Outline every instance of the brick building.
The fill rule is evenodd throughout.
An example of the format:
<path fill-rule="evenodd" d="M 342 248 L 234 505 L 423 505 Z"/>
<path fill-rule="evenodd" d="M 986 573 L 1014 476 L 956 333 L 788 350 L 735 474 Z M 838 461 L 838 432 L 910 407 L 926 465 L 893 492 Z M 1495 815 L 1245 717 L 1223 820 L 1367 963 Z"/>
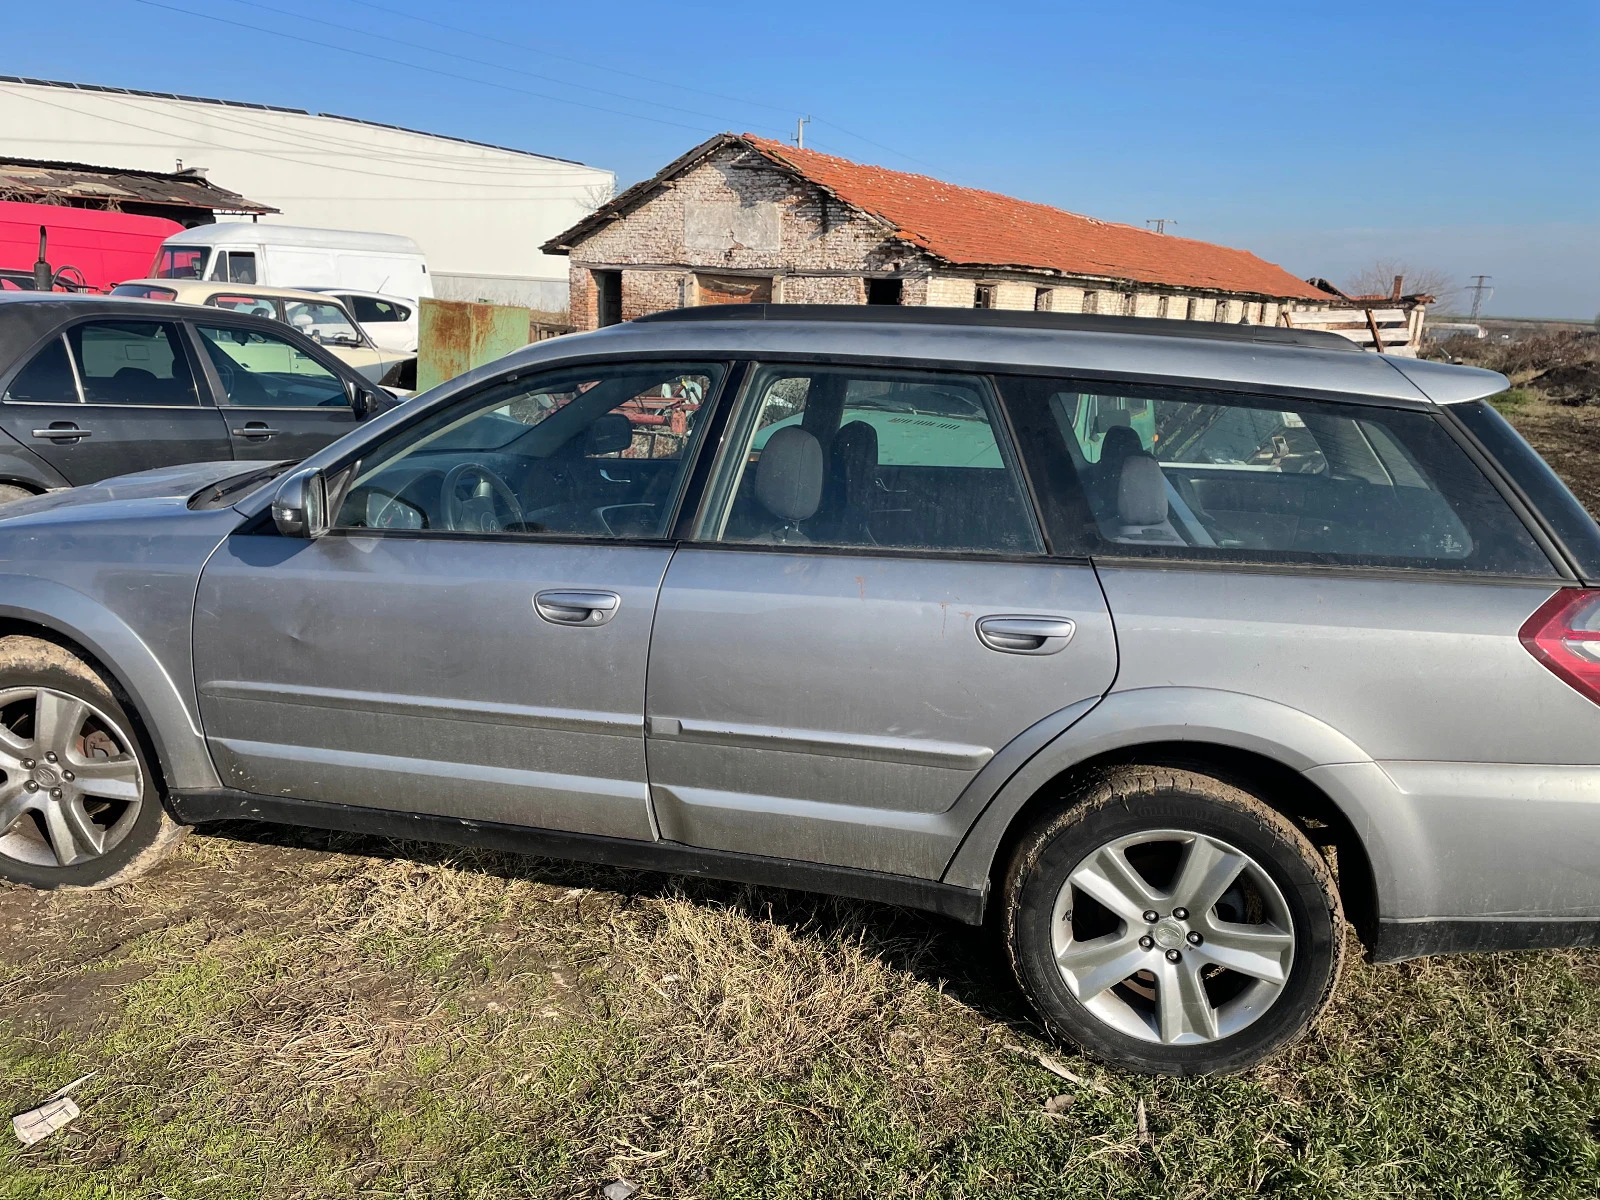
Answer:
<path fill-rule="evenodd" d="M 1333 296 L 1244 251 L 1103 221 L 994 193 L 853 162 L 747 134 L 723 134 L 708 140 L 544 245 L 545 253 L 568 255 L 573 325 L 586 330 L 662 309 L 738 301 L 893 304 L 1028 309 L 1266 324 L 1291 324 L 1293 311 L 1325 308 Z"/>

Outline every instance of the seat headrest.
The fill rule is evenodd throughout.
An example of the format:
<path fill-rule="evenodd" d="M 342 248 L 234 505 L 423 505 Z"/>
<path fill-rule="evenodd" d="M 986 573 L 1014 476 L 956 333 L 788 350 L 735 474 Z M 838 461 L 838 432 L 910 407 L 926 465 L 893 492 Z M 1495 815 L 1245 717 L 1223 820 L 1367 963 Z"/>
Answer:
<path fill-rule="evenodd" d="M 769 437 L 756 465 L 755 494 L 757 499 L 769 512 L 786 522 L 806 521 L 815 514 L 820 502 L 824 473 L 822 450 L 818 438 L 800 426 L 789 426 L 778 430 Z"/>
<path fill-rule="evenodd" d="M 878 465 L 879 438 L 875 428 L 866 421 L 853 420 L 841 426 L 834 438 L 832 453 L 837 458 L 849 458 L 874 466 Z"/>
<path fill-rule="evenodd" d="M 1118 518 L 1122 524 L 1132 526 L 1154 526 L 1166 522 L 1168 511 L 1165 478 L 1156 459 L 1148 453 L 1130 454 L 1122 464 L 1117 494 Z"/>
<path fill-rule="evenodd" d="M 1138 434 L 1127 424 L 1112 425 L 1105 433 L 1102 442 L 1099 460 L 1103 467 L 1115 467 L 1130 454 L 1143 453 L 1144 447 Z"/>

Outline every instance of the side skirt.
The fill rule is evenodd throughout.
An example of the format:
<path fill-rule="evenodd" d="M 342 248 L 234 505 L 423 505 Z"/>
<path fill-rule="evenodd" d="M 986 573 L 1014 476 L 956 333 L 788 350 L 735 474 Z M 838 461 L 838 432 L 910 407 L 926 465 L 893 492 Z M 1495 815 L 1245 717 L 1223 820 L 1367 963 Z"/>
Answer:
<path fill-rule="evenodd" d="M 228 789 L 172 792 L 170 799 L 175 818 L 186 824 L 238 819 L 484 848 L 526 855 L 581 861 L 670 874 L 716 879 L 811 892 L 896 905 L 932 912 L 975 926 L 983 922 L 987 893 L 926 879 L 702 848 L 671 842 L 649 842 L 322 802 L 262 796 Z"/>
<path fill-rule="evenodd" d="M 1372 962 L 1392 963 L 1431 955 L 1600 946 L 1600 918 L 1440 919 L 1380 920 L 1377 936 L 1371 951 Z"/>

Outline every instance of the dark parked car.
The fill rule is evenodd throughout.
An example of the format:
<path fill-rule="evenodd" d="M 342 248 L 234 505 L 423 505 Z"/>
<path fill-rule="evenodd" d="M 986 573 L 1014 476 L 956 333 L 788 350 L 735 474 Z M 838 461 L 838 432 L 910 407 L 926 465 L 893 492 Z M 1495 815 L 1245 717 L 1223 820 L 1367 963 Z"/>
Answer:
<path fill-rule="evenodd" d="M 219 311 L 190 310 L 143 300 L 20 292 L 0 294 L 0 502 L 133 472 L 182 463 L 233 459 L 298 460 L 338 438 L 366 417 L 391 405 L 392 399 L 312 341 L 278 322 Z"/>

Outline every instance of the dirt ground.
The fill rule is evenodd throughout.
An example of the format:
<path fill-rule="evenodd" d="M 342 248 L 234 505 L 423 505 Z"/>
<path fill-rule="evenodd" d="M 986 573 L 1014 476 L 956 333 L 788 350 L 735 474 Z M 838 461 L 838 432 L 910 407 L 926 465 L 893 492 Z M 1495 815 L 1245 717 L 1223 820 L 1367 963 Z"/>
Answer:
<path fill-rule="evenodd" d="M 1121 1077 L 1045 1042 L 983 933 L 897 909 L 777 891 L 412 844 L 238 824 L 205 828 L 148 879 L 110 893 L 40 893 L 0 887 L 0 1105 L 16 1113 L 92 1070 L 75 1094 L 84 1112 L 70 1128 L 27 1150 L 0 1129 L 0 1199 L 195 1200 L 346 1197 L 597 1197 L 603 1184 L 626 1177 L 648 1197 L 760 1198 L 883 1197 L 1426 1197 L 1576 1200 L 1600 1196 L 1600 951 L 1474 956 L 1374 967 L 1353 955 L 1333 1009 L 1306 1043 L 1241 1078 L 1185 1080 Z M 1600 505 L 1600 409 L 1528 402 L 1510 414 L 1595 508 Z M 1043 1053 L 1074 1078 L 1041 1067 Z"/>

